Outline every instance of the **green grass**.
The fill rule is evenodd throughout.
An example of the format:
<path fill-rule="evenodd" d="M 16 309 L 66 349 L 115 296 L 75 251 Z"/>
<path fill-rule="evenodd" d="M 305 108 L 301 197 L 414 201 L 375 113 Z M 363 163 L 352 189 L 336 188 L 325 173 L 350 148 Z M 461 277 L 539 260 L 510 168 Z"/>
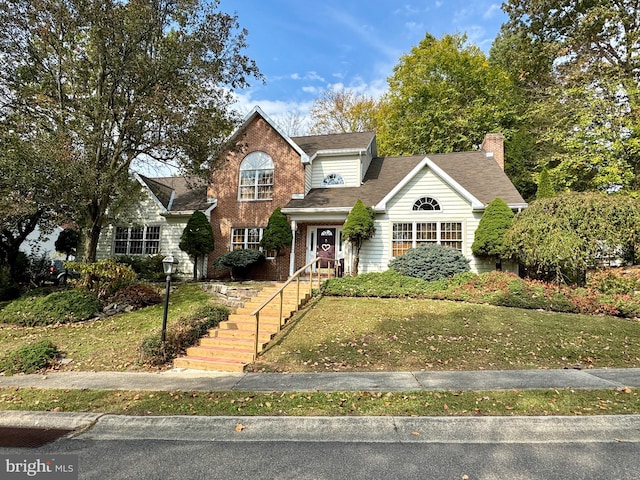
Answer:
<path fill-rule="evenodd" d="M 400 371 L 563 368 L 579 365 L 585 368 L 640 367 L 640 321 L 614 317 L 569 314 L 443 301 L 422 300 L 323 297 L 300 315 L 261 356 L 251 368 L 256 371 L 301 372 L 340 371 Z"/>
<path fill-rule="evenodd" d="M 84 371 L 104 371 L 144 370 L 148 368 L 139 362 L 139 347 L 143 338 L 161 328 L 164 305 L 160 304 L 127 314 L 69 324 L 59 324 L 41 327 L 21 327 L 0 323 L 0 352 L 7 352 L 16 348 L 45 339 L 50 339 L 67 358 L 74 361 L 60 369 Z M 211 296 L 202 291 L 198 284 L 187 283 L 178 285 L 170 294 L 169 319 L 169 326 L 180 317 L 191 314 L 204 303 L 211 301 Z"/>
<path fill-rule="evenodd" d="M 330 371 L 386 371 L 562 368 L 579 364 L 585 367 L 640 367 L 640 321 L 613 317 L 567 314 L 434 300 L 322 297 L 298 314 L 251 368 L 257 371 L 315 372 Z M 168 392 L 81 390 L 43 390 L 27 388 L 1 388 L 0 393 L 0 410 L 76 411 L 139 415 L 506 415 L 580 415 L 640 413 L 640 398 L 633 389 L 590 390 L 552 389 L 524 391 L 460 392 L 267 392 Z M 48 337 L 73 362 L 60 368 L 67 370 L 147 370 L 138 360 L 140 341 L 161 327 L 162 304 L 124 315 L 79 323 L 39 327 L 21 327 L 0 324 L 0 351 L 7 351 Z M 196 284 L 181 284 L 171 293 L 169 323 L 192 313 L 212 298 Z"/>
<path fill-rule="evenodd" d="M 162 392 L 91 390 L 41 390 L 30 388 L 1 388 L 0 393 L 0 410 L 70 411 L 136 415 L 228 415 L 251 416 L 259 415 L 274 416 L 357 416 L 361 415 L 384 416 L 429 416 L 520 415 L 574 415 L 627 414 L 640 413 L 640 395 L 631 389 L 593 390 L 552 389 L 519 391 L 433 392 L 273 392 L 265 393 L 243 392 L 205 392 L 183 391 Z"/>

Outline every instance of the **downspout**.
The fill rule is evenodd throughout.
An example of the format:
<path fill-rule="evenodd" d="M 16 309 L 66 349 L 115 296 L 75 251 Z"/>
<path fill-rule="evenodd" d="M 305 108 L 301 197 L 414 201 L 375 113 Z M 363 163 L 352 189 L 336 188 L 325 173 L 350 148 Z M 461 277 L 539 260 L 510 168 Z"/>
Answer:
<path fill-rule="evenodd" d="M 292 277 L 295 272 L 295 254 L 296 232 L 296 221 L 292 219 L 291 224 L 292 238 L 290 254 L 289 277 Z"/>

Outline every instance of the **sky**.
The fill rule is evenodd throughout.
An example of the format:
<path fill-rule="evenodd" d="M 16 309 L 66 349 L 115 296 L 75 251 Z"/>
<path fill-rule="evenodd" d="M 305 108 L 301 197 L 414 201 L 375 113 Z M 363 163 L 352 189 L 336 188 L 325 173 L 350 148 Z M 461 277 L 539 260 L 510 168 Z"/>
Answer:
<path fill-rule="evenodd" d="M 227 13 L 237 15 L 240 26 L 248 30 L 246 55 L 255 61 L 265 78 L 265 83 L 251 78 L 251 87 L 237 92 L 238 100 L 236 107 L 241 113 L 248 113 L 256 104 L 276 122 L 284 122 L 288 115 L 295 114 L 305 118 L 314 101 L 324 90 L 345 88 L 357 93 L 377 98 L 387 90 L 387 80 L 401 56 L 410 52 L 428 33 L 438 38 L 445 34 L 465 33 L 469 41 L 487 53 L 502 24 L 507 18 L 500 8 L 501 0 L 322 0 L 318 1 L 298 0 L 221 0 L 219 9 Z"/>

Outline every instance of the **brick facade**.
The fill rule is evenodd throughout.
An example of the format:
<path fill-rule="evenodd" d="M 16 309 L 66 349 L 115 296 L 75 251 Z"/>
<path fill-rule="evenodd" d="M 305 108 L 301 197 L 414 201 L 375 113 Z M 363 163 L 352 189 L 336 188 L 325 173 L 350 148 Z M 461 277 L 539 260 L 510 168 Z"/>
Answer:
<path fill-rule="evenodd" d="M 217 205 L 211 214 L 211 221 L 215 242 L 215 249 L 209 257 L 211 262 L 231 249 L 231 228 L 266 227 L 270 216 L 277 207 L 283 207 L 290 201 L 293 193 L 304 193 L 304 167 L 300 156 L 284 138 L 261 116 L 255 116 L 252 121 L 245 125 L 238 139 L 242 148 L 237 152 L 228 153 L 225 160 L 214 174 L 207 195 L 217 199 Z M 274 180 L 272 199 L 266 200 L 239 201 L 238 196 L 239 190 L 240 164 L 247 155 L 256 151 L 266 152 L 274 162 Z M 266 264 L 250 272 L 253 279 L 287 279 L 289 270 L 289 248 L 285 248 L 278 260 L 269 259 Z M 209 277 L 219 276 L 224 272 L 216 271 L 210 262 Z M 280 271 L 276 273 L 276 263 Z M 304 243 L 301 250 L 304 252 Z"/>

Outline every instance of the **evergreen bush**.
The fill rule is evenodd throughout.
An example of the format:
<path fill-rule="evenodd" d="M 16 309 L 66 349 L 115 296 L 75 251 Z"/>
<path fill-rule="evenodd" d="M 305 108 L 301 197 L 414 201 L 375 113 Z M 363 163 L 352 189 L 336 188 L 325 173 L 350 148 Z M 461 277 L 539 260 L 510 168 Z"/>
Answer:
<path fill-rule="evenodd" d="M 50 366 L 55 359 L 59 357 L 60 353 L 57 347 L 47 338 L 36 343 L 24 346 L 12 351 L 0 361 L 0 371 L 2 371 L 7 375 L 12 375 L 18 373 L 23 373 L 27 374 L 32 373 Z"/>
<path fill-rule="evenodd" d="M 389 267 L 400 274 L 429 281 L 450 277 L 458 273 L 469 271 L 469 262 L 460 251 L 451 247 L 448 247 L 437 244 L 429 244 L 410 249 L 404 254 L 394 259 L 389 262 Z"/>
<path fill-rule="evenodd" d="M 95 315 L 101 308 L 101 303 L 92 293 L 78 289 L 72 289 L 52 293 L 45 296 L 35 296 L 23 297 L 12 302 L 0 311 L 0 323 L 8 323 L 23 326 L 35 326 L 75 322 L 85 320 Z"/>
<path fill-rule="evenodd" d="M 132 268 L 137 275 L 139 280 L 153 281 L 163 281 L 167 275 L 164 274 L 162 261 L 164 257 L 161 255 L 144 255 L 142 256 L 120 256 L 115 259 L 117 263 L 125 264 Z"/>
<path fill-rule="evenodd" d="M 217 258 L 214 262 L 214 268 L 219 269 L 228 269 L 230 270 L 232 281 L 237 278 L 244 279 L 249 268 L 258 263 L 265 260 L 264 254 L 258 250 L 250 249 L 238 249 L 226 253 Z"/>

